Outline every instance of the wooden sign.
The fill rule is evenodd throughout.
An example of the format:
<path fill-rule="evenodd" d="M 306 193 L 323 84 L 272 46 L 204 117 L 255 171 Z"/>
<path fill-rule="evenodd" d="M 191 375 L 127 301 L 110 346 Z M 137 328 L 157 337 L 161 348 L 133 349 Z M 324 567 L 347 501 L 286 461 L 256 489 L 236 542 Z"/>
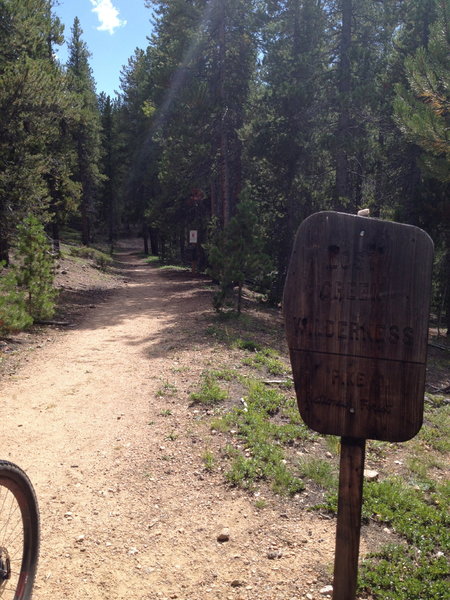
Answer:
<path fill-rule="evenodd" d="M 428 235 L 417 227 L 334 212 L 320 212 L 304 220 L 298 231 L 288 271 L 283 300 L 288 342 L 300 412 L 306 424 L 320 433 L 363 439 L 373 439 L 397 442 L 411 439 L 419 430 L 422 423 L 433 245 Z"/>

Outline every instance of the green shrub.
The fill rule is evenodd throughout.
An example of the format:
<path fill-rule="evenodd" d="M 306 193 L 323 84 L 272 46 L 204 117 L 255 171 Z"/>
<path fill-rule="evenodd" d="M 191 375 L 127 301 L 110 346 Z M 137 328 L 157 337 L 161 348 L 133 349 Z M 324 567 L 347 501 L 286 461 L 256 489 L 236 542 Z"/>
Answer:
<path fill-rule="evenodd" d="M 213 405 L 218 404 L 226 399 L 228 395 L 226 391 L 221 388 L 217 383 L 215 379 L 211 374 L 207 373 L 203 378 L 203 381 L 198 392 L 192 393 L 190 397 L 193 402 L 206 405 Z"/>
<path fill-rule="evenodd" d="M 257 212 L 249 200 L 243 200 L 238 204 L 236 216 L 232 218 L 226 228 L 222 232 L 212 224 L 210 236 L 211 242 L 208 246 L 208 256 L 210 265 L 209 274 L 219 285 L 219 289 L 213 298 L 213 306 L 216 311 L 221 311 L 225 305 L 233 305 L 233 288 L 238 287 L 236 310 L 240 314 L 242 306 L 242 293 L 244 282 L 248 279 L 261 279 L 263 275 L 271 270 L 271 260 L 262 250 L 263 245 L 257 222 Z"/>
<path fill-rule="evenodd" d="M 55 303 L 57 292 L 53 285 L 54 273 L 54 262 L 51 247 L 42 225 L 35 216 L 29 216 L 17 227 L 17 234 L 16 249 L 18 257 L 18 263 L 15 270 L 18 285 L 25 291 L 27 311 L 33 320 L 50 318 L 55 313 Z"/>
<path fill-rule="evenodd" d="M 368 591 L 378 600 L 409 600 L 413 599 L 434 600 L 446 600 L 448 596 L 448 579 L 450 575 L 448 563 L 445 557 L 441 555 L 430 556 L 421 554 L 417 549 L 410 546 L 391 544 L 378 553 L 369 555 L 363 562 L 361 570 L 359 585 L 361 591 Z"/>
<path fill-rule="evenodd" d="M 14 271 L 5 272 L 4 266 L 0 262 L 0 333 L 4 334 L 10 332 L 24 329 L 31 324 L 33 320 L 27 310 L 24 292 L 18 289 L 18 284 L 16 275 Z"/>
<path fill-rule="evenodd" d="M 312 456 L 308 456 L 301 459 L 298 464 L 301 477 L 311 480 L 324 489 L 335 491 L 337 490 L 338 480 L 336 470 L 333 464 L 326 460 Z"/>

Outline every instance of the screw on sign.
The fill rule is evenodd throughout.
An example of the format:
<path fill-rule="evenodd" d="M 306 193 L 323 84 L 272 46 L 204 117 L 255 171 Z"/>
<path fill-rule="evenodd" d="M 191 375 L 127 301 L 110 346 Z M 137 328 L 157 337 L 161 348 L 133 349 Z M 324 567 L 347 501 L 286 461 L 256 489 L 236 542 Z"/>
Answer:
<path fill-rule="evenodd" d="M 349 600 L 355 598 L 359 548 L 363 476 L 366 439 L 400 442 L 413 438 L 422 426 L 433 245 L 428 235 L 417 227 L 335 212 L 321 212 L 306 218 L 297 232 L 285 285 L 283 303 L 287 337 L 299 409 L 303 419 L 308 426 L 321 433 L 341 436 L 340 475 L 333 600 Z"/>

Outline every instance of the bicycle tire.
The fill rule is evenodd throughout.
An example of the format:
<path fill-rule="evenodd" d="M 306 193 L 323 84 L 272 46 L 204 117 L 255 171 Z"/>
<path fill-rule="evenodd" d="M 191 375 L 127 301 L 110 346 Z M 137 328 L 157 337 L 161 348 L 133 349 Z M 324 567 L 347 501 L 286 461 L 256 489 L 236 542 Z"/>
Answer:
<path fill-rule="evenodd" d="M 31 600 L 39 555 L 40 527 L 38 505 L 34 489 L 26 473 L 16 465 L 8 461 L 0 460 L 0 600 Z"/>

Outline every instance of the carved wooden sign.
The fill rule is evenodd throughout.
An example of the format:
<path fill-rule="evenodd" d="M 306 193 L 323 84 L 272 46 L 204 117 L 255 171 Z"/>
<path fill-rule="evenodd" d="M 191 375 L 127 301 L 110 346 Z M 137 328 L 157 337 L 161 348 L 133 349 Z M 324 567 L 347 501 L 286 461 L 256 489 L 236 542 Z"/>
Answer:
<path fill-rule="evenodd" d="M 433 244 L 428 235 L 417 227 L 334 212 L 320 212 L 304 220 L 298 231 L 288 271 L 283 300 L 288 342 L 299 408 L 305 423 L 317 432 L 355 438 L 394 441 L 405 441 L 416 435 L 422 424 Z"/>

